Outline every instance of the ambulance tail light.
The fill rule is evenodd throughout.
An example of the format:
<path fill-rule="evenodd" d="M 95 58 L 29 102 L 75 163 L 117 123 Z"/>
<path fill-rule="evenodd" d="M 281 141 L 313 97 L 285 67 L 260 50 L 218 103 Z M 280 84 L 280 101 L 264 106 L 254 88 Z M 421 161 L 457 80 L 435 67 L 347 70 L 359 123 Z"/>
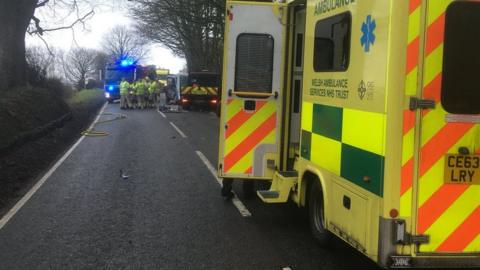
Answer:
<path fill-rule="evenodd" d="M 186 98 L 182 98 L 181 101 L 183 103 L 187 103 L 190 101 Z"/>
<path fill-rule="evenodd" d="M 217 99 L 214 99 L 210 100 L 210 103 L 215 104 L 217 104 L 218 100 L 217 102 Z"/>

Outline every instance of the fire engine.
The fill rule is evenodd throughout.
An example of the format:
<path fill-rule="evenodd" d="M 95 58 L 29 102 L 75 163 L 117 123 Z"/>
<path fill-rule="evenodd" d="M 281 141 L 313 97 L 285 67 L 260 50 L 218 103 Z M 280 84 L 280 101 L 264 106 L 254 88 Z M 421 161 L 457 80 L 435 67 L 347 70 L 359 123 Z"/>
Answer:
<path fill-rule="evenodd" d="M 271 181 L 270 189 L 256 191 L 264 203 L 286 203 L 289 199 L 299 206 L 308 208 L 310 226 L 314 237 L 325 247 L 334 235 L 383 267 L 400 268 L 417 267 L 440 268 L 480 267 L 480 90 L 478 84 L 480 57 L 480 18 L 480 1 L 454 0 L 354 0 L 228 1 L 226 15 L 218 174 L 224 180 Z"/>
<path fill-rule="evenodd" d="M 112 63 L 107 64 L 105 69 L 104 84 L 104 93 L 105 97 L 109 103 L 113 103 L 115 100 L 120 99 L 120 89 L 119 89 L 122 78 L 125 78 L 128 82 L 133 83 L 138 79 L 148 77 L 152 79 L 156 79 L 156 75 L 155 71 L 156 67 L 154 65 L 144 66 L 138 64 L 135 60 L 123 58 Z"/>

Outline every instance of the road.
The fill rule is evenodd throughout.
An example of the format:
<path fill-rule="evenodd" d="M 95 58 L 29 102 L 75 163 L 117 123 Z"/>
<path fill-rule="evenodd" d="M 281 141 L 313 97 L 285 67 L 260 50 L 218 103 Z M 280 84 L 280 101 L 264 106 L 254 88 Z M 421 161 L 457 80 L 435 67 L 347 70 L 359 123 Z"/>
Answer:
<path fill-rule="evenodd" d="M 219 184 L 197 154 L 198 150 L 214 165 L 217 161 L 218 120 L 213 113 L 195 112 L 162 115 L 153 110 L 145 111 L 122 111 L 128 118 L 99 125 L 94 129 L 110 133 L 105 137 L 86 137 L 27 202 L 0 231 L 0 269 L 285 269 L 378 269 L 373 263 L 340 241 L 334 241 L 330 249 L 321 249 L 311 237 L 305 213 L 292 204 L 266 205 L 255 199 L 245 200 L 238 185 L 234 189 L 252 217 L 243 217 L 231 201 L 225 201 L 220 195 Z M 120 113 L 118 104 L 109 104 L 105 112 Z M 129 178 L 121 178 L 120 169 Z M 102 116 L 103 121 L 113 116 Z"/>

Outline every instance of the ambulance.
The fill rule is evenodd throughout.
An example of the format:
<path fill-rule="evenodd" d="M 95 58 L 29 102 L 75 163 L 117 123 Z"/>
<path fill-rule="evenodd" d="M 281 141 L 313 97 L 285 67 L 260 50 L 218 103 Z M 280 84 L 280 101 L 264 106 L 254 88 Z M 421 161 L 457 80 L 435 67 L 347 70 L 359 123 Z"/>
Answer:
<path fill-rule="evenodd" d="M 296 0 L 292 1 L 227 1 L 222 91 L 218 173 L 224 181 L 241 180 L 245 183 L 258 180 L 271 181 L 270 190 L 257 190 L 257 194 L 264 203 L 285 203 L 289 200 L 308 209 L 310 226 L 314 237 L 326 248 L 332 237 L 338 237 L 384 268 L 480 268 L 480 1 L 425 0 Z"/>

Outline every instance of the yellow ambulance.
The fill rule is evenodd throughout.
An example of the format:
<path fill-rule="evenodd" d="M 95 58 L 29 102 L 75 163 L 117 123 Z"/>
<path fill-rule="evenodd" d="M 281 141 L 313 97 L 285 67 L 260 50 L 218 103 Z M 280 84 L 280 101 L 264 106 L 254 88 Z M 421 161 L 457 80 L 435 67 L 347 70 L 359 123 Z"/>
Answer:
<path fill-rule="evenodd" d="M 223 180 L 271 180 L 271 189 L 256 192 L 265 203 L 284 203 L 290 200 L 308 209 L 313 236 L 324 246 L 334 234 L 383 267 L 398 268 L 420 267 L 437 268 L 480 267 L 480 83 L 480 1 L 426 0 L 297 0 L 293 1 L 227 1 L 218 172 Z"/>

